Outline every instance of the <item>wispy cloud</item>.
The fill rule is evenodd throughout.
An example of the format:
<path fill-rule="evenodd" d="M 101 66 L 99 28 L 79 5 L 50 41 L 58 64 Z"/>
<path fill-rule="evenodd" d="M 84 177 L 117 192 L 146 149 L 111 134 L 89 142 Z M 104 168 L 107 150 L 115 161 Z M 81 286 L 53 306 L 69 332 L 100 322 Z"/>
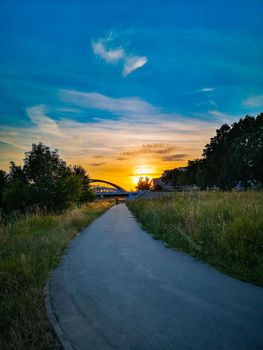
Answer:
<path fill-rule="evenodd" d="M 234 121 L 232 120 L 237 120 L 239 117 L 236 115 L 230 115 L 226 113 L 216 110 L 209 110 L 208 113 L 221 123 L 231 123 Z"/>
<path fill-rule="evenodd" d="M 62 101 L 75 105 L 79 107 L 96 109 L 109 112 L 112 112 L 117 119 L 117 126 L 119 121 L 126 121 L 129 123 L 136 123 L 137 126 L 154 125 L 162 132 L 162 128 L 164 125 L 168 128 L 170 124 L 174 133 L 182 135 L 194 135 L 196 132 L 196 126 L 201 123 L 204 128 L 208 127 L 209 128 L 220 120 L 221 122 L 221 117 L 227 116 L 217 111 L 209 111 L 209 114 L 214 117 L 212 121 L 207 121 L 207 122 L 199 120 L 200 116 L 198 114 L 196 119 L 173 113 L 167 113 L 162 111 L 161 108 L 153 105 L 148 102 L 137 97 L 132 97 L 116 98 L 104 95 L 94 92 L 81 92 L 73 90 L 60 90 L 59 95 Z M 102 122 L 104 119 L 97 119 L 98 122 Z"/>
<path fill-rule="evenodd" d="M 245 106 L 252 107 L 259 107 L 263 106 L 263 95 L 255 95 L 257 96 L 253 96 L 248 98 L 243 101 L 243 103 Z"/>
<path fill-rule="evenodd" d="M 126 116 L 133 117 L 137 116 L 137 118 L 147 114 L 153 116 L 160 113 L 158 108 L 143 100 L 137 97 L 117 98 L 110 97 L 94 92 L 81 92 L 73 90 L 60 90 L 60 97 L 63 101 L 71 103 L 82 107 L 86 107 L 113 112 L 123 117 Z"/>
<path fill-rule="evenodd" d="M 216 102 L 214 100 L 210 100 L 208 101 L 209 103 L 210 104 L 215 107 L 217 106 Z"/>
<path fill-rule="evenodd" d="M 160 108 L 136 97 L 122 98 L 118 99 L 95 93 L 85 93 L 63 90 L 60 95 L 63 100 L 81 108 L 89 107 L 100 110 L 108 110 L 117 115 L 119 119 L 104 119 L 82 122 L 70 119 L 57 119 L 50 108 L 45 105 L 38 105 L 28 108 L 26 112 L 31 121 L 32 126 L 3 126 L 0 131 L 0 141 L 12 145 L 7 149 L 2 146 L 0 167 L 7 168 L 9 160 L 22 161 L 25 152 L 31 148 L 31 144 L 41 141 L 53 148 L 58 149 L 63 159 L 72 164 L 81 164 L 87 169 L 91 176 L 104 177 L 113 180 L 122 176 L 124 181 L 129 182 L 129 180 L 124 180 L 127 169 L 134 169 L 139 165 L 151 165 L 161 171 L 167 167 L 171 161 L 178 161 L 187 162 L 181 155 L 188 154 L 190 159 L 199 157 L 203 148 L 218 127 L 217 123 L 181 117 L 175 114 L 163 113 Z"/>
<path fill-rule="evenodd" d="M 90 163 L 91 166 L 96 167 L 101 166 L 107 163 L 105 162 L 100 162 L 96 163 Z"/>
<path fill-rule="evenodd" d="M 187 156 L 188 155 L 183 153 L 181 154 L 176 154 L 163 156 L 162 159 L 164 161 L 169 161 L 167 162 L 176 161 L 181 161 L 185 160 L 185 159 Z"/>
<path fill-rule="evenodd" d="M 197 129 L 202 126 L 203 130 L 210 129 L 213 124 L 216 128 L 218 120 L 210 121 L 204 121 L 172 113 L 164 113 L 161 108 L 153 105 L 148 102 L 137 97 L 116 98 L 107 96 L 94 92 L 81 92 L 73 90 L 60 90 L 59 95 L 62 101 L 75 105 L 79 107 L 96 109 L 113 113 L 117 118 L 116 120 L 108 121 L 101 119 L 97 119 L 97 123 L 100 125 L 115 125 L 116 131 L 121 130 L 122 122 L 128 125 L 130 125 L 131 129 L 138 128 L 139 135 L 144 134 L 153 127 L 159 130 L 160 134 L 157 139 L 153 139 L 152 143 L 169 143 L 169 140 L 162 138 L 161 134 L 164 130 L 165 133 L 170 127 L 172 132 L 185 138 L 186 135 L 193 136 L 198 133 Z M 165 141 L 157 141 L 161 139 Z M 135 146 L 138 144 L 134 144 L 131 146 Z M 145 143 L 149 143 L 147 140 Z"/>
<path fill-rule="evenodd" d="M 56 122 L 46 114 L 48 108 L 44 105 L 35 105 L 37 106 L 30 107 L 26 109 L 27 114 L 31 121 L 34 125 L 38 126 L 40 132 L 44 134 L 62 138 L 64 138 L 66 142 L 66 136 L 62 133 L 58 126 Z"/>
<path fill-rule="evenodd" d="M 125 58 L 123 70 L 123 75 L 126 76 L 135 70 L 144 66 L 147 62 L 147 57 L 143 56 L 142 57 L 136 56 L 129 56 Z"/>
<path fill-rule="evenodd" d="M 125 77 L 137 69 L 143 67 L 147 62 L 147 56 L 138 56 L 128 52 L 121 46 L 117 46 L 113 38 L 112 34 L 107 38 L 101 38 L 97 40 L 91 40 L 91 44 L 94 55 L 102 59 L 107 63 L 114 64 L 121 62 L 123 66 L 122 74 Z"/>
<path fill-rule="evenodd" d="M 119 47 L 120 48 L 111 49 L 107 49 L 106 46 L 108 42 L 108 40 L 106 39 L 100 39 L 97 41 L 92 41 L 92 47 L 94 54 L 98 56 L 102 59 L 106 61 L 108 63 L 114 63 L 118 62 L 121 58 L 123 58 L 125 53 L 123 48 Z"/>
<path fill-rule="evenodd" d="M 10 147 L 10 144 L 9 143 L 0 141 L 0 146 L 3 147 Z"/>
<path fill-rule="evenodd" d="M 28 150 L 33 142 L 37 142 L 41 141 L 49 145 L 54 148 L 58 148 L 67 159 L 72 162 L 78 162 L 78 160 L 87 164 L 93 163 L 92 158 L 102 154 L 106 161 L 116 159 L 123 155 L 121 158 L 128 158 L 122 153 L 128 149 L 127 153 L 144 156 L 163 155 L 167 154 L 173 150 L 183 150 L 192 155 L 202 150 L 202 148 L 214 131 L 217 125 L 215 123 L 191 120 L 187 123 L 183 120 L 167 120 L 163 119 L 156 123 L 152 123 L 148 115 L 138 123 L 134 123 L 133 118 L 122 117 L 118 120 L 106 120 L 94 122 L 79 122 L 69 119 L 55 120 L 54 117 L 47 116 L 47 106 L 40 105 L 28 108 L 27 112 L 30 117 L 33 126 L 29 127 L 19 127 L 5 126 L 1 128 L 0 133 L 1 141 L 16 147 L 15 154 L 20 150 L 22 156 L 23 152 Z M 136 163 L 139 157 L 134 157 Z"/>
<path fill-rule="evenodd" d="M 154 143 L 150 144 L 146 144 L 142 145 L 138 148 L 134 148 L 128 151 L 123 152 L 122 154 L 125 156 L 134 156 L 144 154 L 166 154 L 170 153 L 176 149 L 177 147 L 174 145 L 170 145 L 159 143 Z"/>
<path fill-rule="evenodd" d="M 203 88 L 199 91 L 202 92 L 209 92 L 214 91 L 214 88 L 206 87 L 204 88 Z"/>

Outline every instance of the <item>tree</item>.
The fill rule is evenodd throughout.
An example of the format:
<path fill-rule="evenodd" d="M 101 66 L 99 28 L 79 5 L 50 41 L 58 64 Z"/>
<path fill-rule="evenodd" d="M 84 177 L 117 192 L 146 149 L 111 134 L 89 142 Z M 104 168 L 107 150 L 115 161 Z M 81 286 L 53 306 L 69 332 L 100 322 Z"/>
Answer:
<path fill-rule="evenodd" d="M 164 191 L 164 189 L 162 185 L 157 183 L 154 187 L 154 191 L 159 192 Z"/>
<path fill-rule="evenodd" d="M 7 175 L 5 171 L 1 170 L 0 171 L 0 210 L 3 206 L 3 195 L 7 182 Z"/>
<path fill-rule="evenodd" d="M 84 169 L 80 167 L 71 168 L 60 157 L 57 150 L 51 151 L 49 147 L 40 143 L 32 145 L 32 150 L 26 153 L 23 167 L 17 166 L 11 162 L 7 185 L 3 195 L 3 200 L 7 210 L 26 210 L 30 207 L 36 207 L 44 209 L 48 211 L 61 211 L 75 204 L 93 200 L 90 189 L 88 178 Z"/>
<path fill-rule="evenodd" d="M 73 168 L 74 173 L 81 179 L 82 185 L 82 191 L 79 200 L 80 203 L 83 203 L 91 201 L 95 199 L 96 197 L 95 193 L 92 190 L 89 184 L 89 177 L 86 173 L 86 171 L 82 166 L 78 165 L 74 165 Z"/>
<path fill-rule="evenodd" d="M 203 158 L 191 161 L 189 161 L 185 172 L 181 174 L 178 168 L 167 170 L 163 173 L 163 181 L 171 183 L 176 188 L 185 185 L 198 185 L 202 190 L 216 185 L 223 190 L 229 190 L 234 187 L 237 183 L 241 183 L 246 190 L 251 183 L 258 182 L 263 184 L 263 112 L 256 117 L 257 118 L 248 115 L 231 125 L 223 124 L 216 132 L 216 134 L 205 147 L 203 151 Z"/>
<path fill-rule="evenodd" d="M 177 188 L 181 185 L 181 173 L 179 169 L 177 168 L 173 168 L 175 169 L 171 169 L 165 170 L 162 176 L 162 181 L 167 184 L 170 184 L 172 187 Z"/>
<path fill-rule="evenodd" d="M 81 194 L 82 188 L 81 180 L 60 157 L 57 150 L 51 151 L 49 147 L 48 147 L 40 143 L 38 144 L 33 144 L 31 151 L 26 153 L 23 170 L 31 190 L 31 204 L 47 209 L 49 211 L 55 210 L 54 211 L 66 209 L 77 201 Z"/>
<path fill-rule="evenodd" d="M 200 189 L 205 190 L 207 187 L 209 183 L 209 177 L 208 172 L 207 165 L 204 159 L 196 159 L 192 161 L 188 161 L 188 165 L 184 174 L 184 184 L 189 185 L 194 185 L 199 187 Z"/>
<path fill-rule="evenodd" d="M 263 113 L 262 113 L 257 116 L 254 126 L 254 131 L 253 136 L 251 142 L 250 158 L 252 163 L 252 170 L 253 176 L 256 180 L 260 181 L 263 186 Z"/>
<path fill-rule="evenodd" d="M 5 210 L 9 211 L 16 210 L 20 210 L 25 211 L 31 204 L 31 199 L 30 188 L 27 182 L 27 180 L 23 170 L 21 166 L 16 166 L 14 162 L 10 162 L 9 173 L 7 176 L 6 186 L 3 192 L 3 206 Z"/>
<path fill-rule="evenodd" d="M 231 133 L 230 134 L 232 138 L 232 143 L 229 152 L 230 163 L 235 165 L 233 168 L 233 174 L 234 178 L 240 180 L 245 189 L 249 186 L 249 182 L 256 180 L 263 182 L 263 115 L 262 113 L 256 117 L 247 116 L 232 125 Z"/>
<path fill-rule="evenodd" d="M 138 191 L 149 190 L 153 189 L 152 188 L 152 180 L 150 180 L 146 175 L 145 179 L 144 177 L 140 177 L 138 182 L 136 188 Z"/>
<path fill-rule="evenodd" d="M 216 135 L 210 139 L 210 143 L 205 146 L 203 153 L 204 160 L 203 164 L 205 168 L 206 186 L 210 187 L 216 184 L 223 189 L 229 189 L 232 184 L 228 175 L 227 171 L 229 163 L 228 155 L 229 145 L 228 141 L 227 136 L 231 128 L 228 124 L 223 124 L 220 128 L 216 130 Z"/>

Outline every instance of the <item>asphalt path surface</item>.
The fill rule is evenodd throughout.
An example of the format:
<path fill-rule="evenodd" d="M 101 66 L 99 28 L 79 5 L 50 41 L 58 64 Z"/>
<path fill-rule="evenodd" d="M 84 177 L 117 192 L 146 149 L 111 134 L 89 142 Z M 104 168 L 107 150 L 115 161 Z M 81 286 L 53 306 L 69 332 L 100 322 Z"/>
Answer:
<path fill-rule="evenodd" d="M 143 231 L 124 203 L 113 207 L 87 227 L 73 242 L 59 267 L 55 269 L 49 282 L 49 315 L 58 334 L 65 348 L 80 350 L 136 349 L 140 350 L 147 349 L 200 349 L 204 350 L 229 349 L 233 350 L 244 349 L 263 349 L 263 288 L 242 282 L 225 275 L 204 263 L 200 262 L 185 254 L 166 247 L 162 242 L 154 240 L 152 236 Z"/>

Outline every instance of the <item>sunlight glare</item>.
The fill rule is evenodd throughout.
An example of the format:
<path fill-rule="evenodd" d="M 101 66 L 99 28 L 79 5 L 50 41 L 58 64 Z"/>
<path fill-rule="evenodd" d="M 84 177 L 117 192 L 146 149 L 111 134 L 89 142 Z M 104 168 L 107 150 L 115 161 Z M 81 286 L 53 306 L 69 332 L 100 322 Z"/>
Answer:
<path fill-rule="evenodd" d="M 155 173 L 155 170 L 152 168 L 145 166 L 144 167 L 140 167 L 136 168 L 134 177 L 133 175 L 132 178 L 132 182 L 135 184 L 137 184 L 140 178 L 141 177 L 145 178 L 148 177 L 151 181 L 152 177 L 152 176 L 150 175 Z"/>

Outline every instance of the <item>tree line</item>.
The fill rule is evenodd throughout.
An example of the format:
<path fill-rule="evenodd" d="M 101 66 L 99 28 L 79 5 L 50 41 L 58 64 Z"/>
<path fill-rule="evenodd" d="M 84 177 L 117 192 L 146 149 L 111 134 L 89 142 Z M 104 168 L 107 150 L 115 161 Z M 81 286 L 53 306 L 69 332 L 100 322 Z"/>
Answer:
<path fill-rule="evenodd" d="M 247 115 L 231 125 L 223 124 L 220 128 L 216 130 L 216 134 L 205 147 L 201 159 L 188 161 L 188 166 L 184 168 L 177 168 L 165 170 L 162 176 L 162 181 L 171 185 L 175 188 L 180 188 L 186 186 L 197 186 L 203 190 L 210 188 L 217 187 L 223 190 L 229 190 L 238 185 L 245 189 L 252 187 L 263 187 L 263 112 L 255 117 Z"/>
<path fill-rule="evenodd" d="M 41 143 L 37 144 L 33 144 L 31 151 L 25 153 L 25 158 L 22 166 L 18 166 L 14 162 L 10 162 L 10 167 L 8 173 L 0 169 L 0 210 L 5 213 L 9 213 L 13 211 L 25 212 L 35 208 L 51 212 L 58 212 L 66 209 L 74 205 L 91 201 L 96 199 L 89 185 L 89 178 L 84 168 L 80 166 L 70 166 L 63 160 L 60 157 L 57 150 L 52 151 L 50 148 Z"/>

